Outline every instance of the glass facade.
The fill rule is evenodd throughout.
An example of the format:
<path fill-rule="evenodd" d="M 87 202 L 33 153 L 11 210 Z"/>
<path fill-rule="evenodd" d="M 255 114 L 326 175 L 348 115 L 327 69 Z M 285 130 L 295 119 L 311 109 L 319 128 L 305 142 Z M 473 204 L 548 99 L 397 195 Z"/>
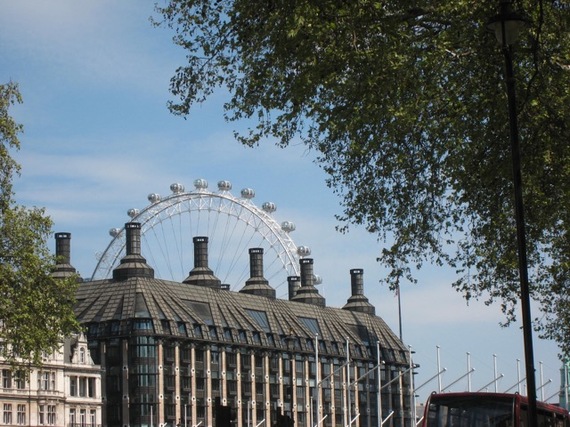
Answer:
<path fill-rule="evenodd" d="M 153 328 L 139 329 L 140 323 L 132 323 L 138 335 L 117 338 L 107 337 L 91 337 L 91 342 L 97 342 L 98 357 L 106 372 L 105 385 L 106 395 L 105 414 L 108 426 L 121 426 L 125 425 L 146 427 L 162 424 L 173 426 L 215 425 L 218 404 L 230 408 L 237 427 L 275 421 L 278 415 L 288 415 L 294 420 L 296 426 L 309 427 L 316 424 L 323 427 L 346 426 L 349 417 L 355 427 L 376 427 L 378 423 L 378 390 L 382 383 L 381 403 L 384 420 L 393 411 L 386 426 L 410 426 L 409 375 L 404 375 L 408 368 L 405 364 L 384 366 L 378 375 L 375 346 L 357 351 L 353 344 L 350 353 L 372 355 L 370 359 L 351 358 L 347 366 L 346 356 L 320 352 L 317 360 L 314 346 L 306 345 L 312 352 L 299 353 L 294 339 L 283 340 L 288 344 L 286 349 L 256 347 L 254 342 L 250 345 L 243 345 L 239 333 L 235 335 L 237 343 L 229 345 L 219 342 L 147 335 Z M 319 350 L 345 347 L 328 343 L 318 344 Z M 81 390 L 82 384 L 78 380 L 73 390 Z"/>

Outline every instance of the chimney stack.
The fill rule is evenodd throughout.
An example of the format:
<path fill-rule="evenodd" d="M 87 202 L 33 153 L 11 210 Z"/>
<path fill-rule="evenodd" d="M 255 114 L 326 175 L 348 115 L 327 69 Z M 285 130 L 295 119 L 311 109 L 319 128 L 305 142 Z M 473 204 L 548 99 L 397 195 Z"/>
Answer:
<path fill-rule="evenodd" d="M 154 270 L 146 263 L 146 259 L 141 254 L 141 224 L 136 222 L 130 222 L 125 224 L 126 238 L 126 255 L 121 259 L 120 263 L 113 271 L 113 280 L 122 281 L 134 277 L 139 277 L 154 278 Z"/>
<path fill-rule="evenodd" d="M 299 276 L 289 276 L 287 277 L 288 285 L 288 292 L 289 300 L 293 300 L 297 293 L 300 287 L 301 286 L 300 281 L 301 280 Z"/>
<path fill-rule="evenodd" d="M 214 275 L 212 270 L 208 266 L 208 237 L 204 236 L 198 236 L 193 238 L 194 250 L 194 268 L 189 272 L 189 276 L 182 282 L 188 284 L 216 288 L 221 288 L 221 281 Z"/>
<path fill-rule="evenodd" d="M 375 315 L 375 307 L 371 304 L 369 302 L 368 298 L 364 296 L 363 285 L 363 269 L 350 269 L 351 281 L 351 292 L 352 294 L 343 308 L 347 310 L 354 311 Z"/>
<path fill-rule="evenodd" d="M 276 298 L 276 292 L 269 284 L 263 275 L 263 255 L 264 251 L 263 248 L 249 248 L 250 262 L 250 277 L 246 282 L 244 287 L 238 292 L 263 296 L 271 298 Z"/>
<path fill-rule="evenodd" d="M 61 279 L 73 276 L 77 274 L 76 270 L 70 263 L 70 247 L 71 233 L 65 232 L 55 233 L 56 249 L 55 247 L 56 260 L 56 264 L 51 277 Z"/>
<path fill-rule="evenodd" d="M 315 305 L 321 307 L 325 307 L 325 298 L 320 295 L 314 285 L 315 279 L 313 271 L 313 258 L 300 258 L 301 276 L 301 285 L 296 294 L 291 300 Z"/>

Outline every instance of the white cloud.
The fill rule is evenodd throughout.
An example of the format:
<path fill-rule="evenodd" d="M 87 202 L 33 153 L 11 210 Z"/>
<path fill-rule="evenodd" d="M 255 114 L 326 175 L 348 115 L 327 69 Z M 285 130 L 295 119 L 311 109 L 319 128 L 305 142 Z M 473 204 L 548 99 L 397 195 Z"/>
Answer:
<path fill-rule="evenodd" d="M 182 58 L 169 40 L 170 35 L 163 30 L 148 31 L 151 26 L 148 18 L 154 14 L 152 3 L 136 2 L 137 8 L 132 1 L 117 2 L 111 1 L 84 1 L 80 2 L 58 1 L 41 2 L 29 1 L 3 3 L 3 13 L 0 19 L 2 47 L 17 56 L 40 76 L 48 74 L 59 76 L 59 84 L 83 86 L 103 85 L 118 88 L 132 87 L 149 91 L 154 87 L 163 94 L 167 87 L 168 80 L 174 69 L 173 57 Z M 12 75 L 13 79 L 18 80 L 18 76 Z"/>

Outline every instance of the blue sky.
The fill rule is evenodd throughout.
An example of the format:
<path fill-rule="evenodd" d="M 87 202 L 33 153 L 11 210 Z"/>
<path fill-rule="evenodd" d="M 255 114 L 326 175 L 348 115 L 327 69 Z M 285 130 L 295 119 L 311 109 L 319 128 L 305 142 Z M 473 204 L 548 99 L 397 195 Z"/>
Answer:
<path fill-rule="evenodd" d="M 72 263 L 84 277 L 89 277 L 95 268 L 97 257 L 110 243 L 109 229 L 128 222 L 127 209 L 146 207 L 148 193 L 168 194 L 170 183 L 181 182 L 190 190 L 195 179 L 205 178 L 213 191 L 219 180 L 231 180 L 236 197 L 242 187 L 251 187 L 256 191 L 255 204 L 271 201 L 277 204 L 276 219 L 293 221 L 297 228 L 291 235 L 296 244 L 310 246 L 316 272 L 324 279 L 320 289 L 329 306 L 343 307 L 350 295 L 350 268 L 364 268 L 364 291 L 379 315 L 398 333 L 398 299 L 379 281 L 386 273 L 375 261 L 384 243 L 354 226 L 345 236 L 335 232 L 335 214 L 341 214 L 339 200 L 325 184 L 325 174 L 313 161 L 314 155 L 299 144 L 281 150 L 266 140 L 257 148 L 243 147 L 233 139 L 233 130 L 246 128 L 244 123 L 226 123 L 222 116 L 223 90 L 195 109 L 187 120 L 171 115 L 167 110 L 169 80 L 176 67 L 183 64 L 185 53 L 172 44 L 169 30 L 153 28 L 149 21 L 155 2 L 135 0 L 99 0 L 9 1 L 0 2 L 0 82 L 17 81 L 25 103 L 12 109 L 12 114 L 25 128 L 21 151 L 13 153 L 22 166 L 22 176 L 15 181 L 16 200 L 23 205 L 45 207 L 54 222 L 54 231 L 72 232 Z M 438 353 L 440 366 L 447 369 L 441 380 L 444 388 L 466 373 L 468 358 L 475 371 L 471 377 L 473 391 L 493 381 L 495 369 L 505 375 L 498 383 L 498 391 L 505 391 L 517 382 L 517 358 L 524 377 L 524 356 L 520 324 L 504 329 L 498 325 L 502 318 L 498 305 L 487 307 L 481 302 L 471 302 L 469 307 L 451 287 L 454 271 L 432 267 L 418 272 L 419 285 L 405 285 L 401 288 L 403 339 L 415 351 L 414 360 L 421 365 L 415 384 L 423 384 L 437 372 Z M 537 384 L 553 380 L 542 389 L 545 399 L 557 393 L 560 383 L 556 344 L 534 338 Z M 418 391 L 421 400 L 438 385 L 433 380 Z M 466 390 L 467 378 L 456 383 L 450 390 Z"/>

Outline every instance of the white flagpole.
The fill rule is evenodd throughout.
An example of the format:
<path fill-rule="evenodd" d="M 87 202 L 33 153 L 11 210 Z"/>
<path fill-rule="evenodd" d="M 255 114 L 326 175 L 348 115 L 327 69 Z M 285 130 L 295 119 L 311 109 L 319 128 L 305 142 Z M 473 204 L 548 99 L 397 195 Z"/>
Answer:
<path fill-rule="evenodd" d="M 383 419 L 382 410 L 382 405 L 381 392 L 382 388 L 381 373 L 381 365 L 380 348 L 380 344 L 377 340 L 377 363 L 378 369 L 377 367 L 378 383 L 377 397 L 378 419 L 378 427 L 382 427 L 382 417 Z"/>
<path fill-rule="evenodd" d="M 320 374 L 319 376 L 320 368 L 319 357 L 318 338 L 318 334 L 315 334 L 315 358 L 316 376 L 316 380 L 315 389 L 317 394 L 316 399 L 316 413 L 317 417 L 315 425 L 318 427 L 320 423 L 320 389 L 319 391 L 320 383 Z"/>
<path fill-rule="evenodd" d="M 347 337 L 346 342 L 347 368 L 347 388 L 346 386 L 347 392 L 347 406 L 348 422 L 347 426 L 350 427 L 352 423 L 351 408 L 350 384 L 351 383 L 350 366 L 349 343 L 349 341 Z"/>

